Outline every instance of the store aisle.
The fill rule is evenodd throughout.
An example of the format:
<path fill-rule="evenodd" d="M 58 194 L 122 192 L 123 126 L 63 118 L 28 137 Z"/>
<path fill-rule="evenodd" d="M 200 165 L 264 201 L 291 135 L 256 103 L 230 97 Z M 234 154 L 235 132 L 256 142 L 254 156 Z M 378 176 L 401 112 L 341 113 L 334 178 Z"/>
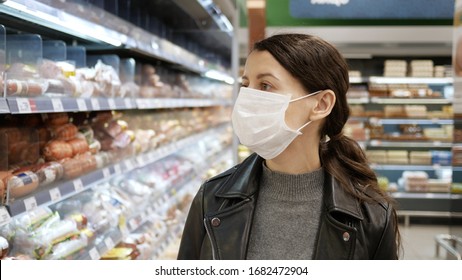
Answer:
<path fill-rule="evenodd" d="M 436 256 L 436 245 L 435 236 L 439 234 L 449 234 L 449 227 L 446 225 L 433 225 L 411 224 L 406 227 L 402 223 L 400 226 L 400 232 L 401 232 L 404 255 L 405 256 L 401 256 L 401 259 L 410 260 L 425 260 L 442 259 L 446 259 L 446 255 L 445 250 L 441 249 L 439 256 Z"/>

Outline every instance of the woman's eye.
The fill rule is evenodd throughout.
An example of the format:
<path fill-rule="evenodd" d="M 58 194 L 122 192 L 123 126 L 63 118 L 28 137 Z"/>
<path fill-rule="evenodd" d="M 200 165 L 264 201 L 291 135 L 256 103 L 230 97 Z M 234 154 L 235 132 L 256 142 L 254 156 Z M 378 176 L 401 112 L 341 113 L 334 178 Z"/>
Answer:
<path fill-rule="evenodd" d="M 261 86 L 261 90 L 265 91 L 269 91 L 271 89 L 271 85 L 264 83 L 262 83 Z"/>

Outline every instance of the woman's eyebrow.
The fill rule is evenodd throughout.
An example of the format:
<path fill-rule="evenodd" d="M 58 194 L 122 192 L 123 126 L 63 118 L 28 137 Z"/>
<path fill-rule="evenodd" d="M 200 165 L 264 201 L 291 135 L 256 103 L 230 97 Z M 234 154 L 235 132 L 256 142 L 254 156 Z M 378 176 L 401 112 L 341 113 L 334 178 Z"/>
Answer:
<path fill-rule="evenodd" d="M 279 81 L 279 79 L 277 77 L 270 73 L 262 73 L 257 75 L 257 79 L 260 79 L 267 76 L 273 77 L 275 79 Z"/>
<path fill-rule="evenodd" d="M 260 74 L 259 74 L 255 77 L 258 79 L 259 79 L 269 76 L 269 77 L 273 77 L 275 79 L 279 81 L 279 79 L 277 77 L 270 73 L 262 73 Z M 246 77 L 245 75 L 240 78 L 243 80 L 249 80 L 247 76 Z"/>

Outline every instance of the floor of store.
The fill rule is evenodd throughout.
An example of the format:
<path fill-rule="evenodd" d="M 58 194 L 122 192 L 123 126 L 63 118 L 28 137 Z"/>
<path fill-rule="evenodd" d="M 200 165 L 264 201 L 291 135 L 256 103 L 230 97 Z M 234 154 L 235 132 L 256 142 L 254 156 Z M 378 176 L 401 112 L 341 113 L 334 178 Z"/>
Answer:
<path fill-rule="evenodd" d="M 400 228 L 403 248 L 401 259 L 410 260 L 427 260 L 446 259 L 446 253 L 444 249 L 440 249 L 439 256 L 436 255 L 436 241 L 435 237 L 440 234 L 449 234 L 450 230 L 448 225 L 415 224 L 410 224 L 408 227 L 401 223 Z"/>

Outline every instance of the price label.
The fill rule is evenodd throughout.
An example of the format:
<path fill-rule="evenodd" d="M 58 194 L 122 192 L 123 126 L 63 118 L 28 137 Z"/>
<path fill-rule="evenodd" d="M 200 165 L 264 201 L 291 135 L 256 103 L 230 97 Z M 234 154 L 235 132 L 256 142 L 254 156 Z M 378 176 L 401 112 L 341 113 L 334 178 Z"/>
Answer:
<path fill-rule="evenodd" d="M 129 170 L 130 170 L 134 169 L 134 166 L 131 160 L 126 160 L 125 163 L 126 168 Z"/>
<path fill-rule="evenodd" d="M 11 217 L 8 212 L 5 206 L 1 206 L 3 207 L 0 207 L 0 227 L 9 223 L 10 223 L 11 219 Z"/>
<path fill-rule="evenodd" d="M 61 193 L 59 189 L 57 188 L 52 188 L 54 189 L 50 189 L 49 192 L 51 199 L 51 201 L 56 202 L 54 201 L 59 201 L 61 198 Z"/>
<path fill-rule="evenodd" d="M 95 98 L 91 98 L 92 109 L 95 110 L 100 110 L 99 100 Z"/>
<path fill-rule="evenodd" d="M 113 110 L 117 108 L 115 107 L 117 107 L 114 99 L 112 98 L 108 98 L 108 104 L 110 109 Z"/>
<path fill-rule="evenodd" d="M 138 108 L 143 109 L 148 108 L 148 100 L 142 99 L 138 99 L 136 100 L 137 106 Z"/>
<path fill-rule="evenodd" d="M 31 106 L 29 100 L 30 99 L 24 98 L 17 98 L 16 100 L 18 108 L 19 113 L 31 113 L 32 111 Z"/>
<path fill-rule="evenodd" d="M 89 254 L 91 259 L 94 260 L 98 260 L 100 259 L 100 255 L 97 249 L 95 248 L 97 247 L 93 247 L 90 251 L 89 249 Z"/>
<path fill-rule="evenodd" d="M 52 105 L 54 112 L 64 112 L 64 109 L 62 101 L 59 99 L 51 99 Z"/>
<path fill-rule="evenodd" d="M 118 164 L 116 164 L 115 166 L 114 164 L 114 168 L 115 174 L 121 174 L 122 173 L 121 168 L 122 167 Z"/>
<path fill-rule="evenodd" d="M 131 108 L 132 106 L 131 100 L 126 98 L 125 100 L 124 98 L 124 103 L 126 108 Z"/>
<path fill-rule="evenodd" d="M 107 168 L 105 168 L 102 170 L 104 178 L 106 178 L 110 177 L 111 174 L 109 169 Z"/>
<path fill-rule="evenodd" d="M 104 241 L 107 248 L 110 249 L 114 248 L 115 246 L 115 245 L 111 237 L 107 237 Z"/>
<path fill-rule="evenodd" d="M 26 211 L 31 211 L 37 208 L 37 203 L 35 197 L 32 197 L 28 198 L 23 200 L 25 201 L 23 201 L 25 205 Z"/>
<path fill-rule="evenodd" d="M 139 156 L 137 159 L 138 165 L 141 167 L 145 165 L 145 162 L 143 156 Z"/>
<path fill-rule="evenodd" d="M 81 111 L 88 111 L 88 109 L 86 103 L 84 99 L 79 98 L 78 100 L 77 98 L 77 102 L 78 110 Z"/>
<path fill-rule="evenodd" d="M 73 181 L 74 188 L 76 192 L 79 192 L 83 190 L 84 188 L 83 184 L 81 180 L 82 179 L 77 179 Z"/>

